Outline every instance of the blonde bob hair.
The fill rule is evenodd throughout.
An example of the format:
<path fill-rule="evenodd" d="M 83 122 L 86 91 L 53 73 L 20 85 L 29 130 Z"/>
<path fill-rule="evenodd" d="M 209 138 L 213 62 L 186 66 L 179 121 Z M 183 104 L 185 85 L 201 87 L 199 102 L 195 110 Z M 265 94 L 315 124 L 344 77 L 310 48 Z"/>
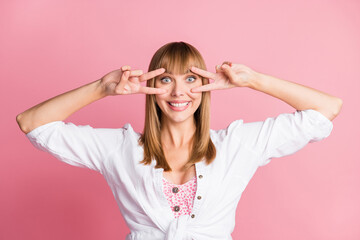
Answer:
<path fill-rule="evenodd" d="M 206 70 L 206 66 L 202 56 L 198 50 L 190 44 L 183 42 L 172 42 L 166 44 L 156 51 L 151 60 L 148 70 L 148 72 L 161 68 L 165 68 L 167 73 L 176 74 L 187 74 L 191 66 L 194 66 Z M 147 165 L 151 164 L 153 158 L 156 160 L 155 168 L 163 168 L 165 172 L 172 170 L 166 160 L 161 143 L 161 122 L 162 112 L 155 100 L 155 94 L 146 94 L 145 122 L 143 132 L 139 140 L 139 145 L 143 146 L 144 150 L 144 158 L 140 163 Z M 189 155 L 189 159 L 183 169 L 186 170 L 196 163 L 205 158 L 208 165 L 215 159 L 216 153 L 216 149 L 210 137 L 210 91 L 202 92 L 202 99 L 200 104 L 194 115 L 196 130 L 191 143 L 192 147 Z M 155 78 L 147 81 L 147 87 L 155 87 Z M 210 80 L 201 76 L 203 85 L 208 84 Z"/>

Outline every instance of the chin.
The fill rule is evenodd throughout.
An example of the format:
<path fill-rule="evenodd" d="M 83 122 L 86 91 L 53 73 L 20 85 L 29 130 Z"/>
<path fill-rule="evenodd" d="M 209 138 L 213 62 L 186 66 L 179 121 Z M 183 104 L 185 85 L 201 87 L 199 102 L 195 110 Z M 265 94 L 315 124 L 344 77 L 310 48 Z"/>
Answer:
<path fill-rule="evenodd" d="M 167 116 L 166 119 L 168 121 L 176 123 L 181 123 L 186 121 L 190 119 L 191 117 L 192 116 L 186 117 L 188 118 L 182 117 L 172 118 Z"/>

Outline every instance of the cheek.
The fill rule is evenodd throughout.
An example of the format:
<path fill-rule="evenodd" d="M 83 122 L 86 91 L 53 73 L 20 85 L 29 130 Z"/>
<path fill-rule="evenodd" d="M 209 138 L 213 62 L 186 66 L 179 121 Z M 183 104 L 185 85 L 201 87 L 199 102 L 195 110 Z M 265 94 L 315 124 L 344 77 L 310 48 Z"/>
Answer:
<path fill-rule="evenodd" d="M 199 93 L 191 93 L 190 91 L 189 95 L 191 98 L 194 104 L 194 106 L 198 107 L 201 103 L 202 98 L 202 94 L 201 92 Z"/>
<path fill-rule="evenodd" d="M 200 93 L 192 93 L 189 88 L 188 94 L 192 99 L 196 100 L 200 99 L 201 100 L 202 95 L 201 91 Z"/>
<path fill-rule="evenodd" d="M 169 98 L 167 93 L 165 94 L 155 94 L 155 101 L 158 105 L 163 104 L 164 101 L 167 101 L 168 97 Z"/>
<path fill-rule="evenodd" d="M 201 101 L 202 93 L 203 92 L 198 92 L 194 93 L 190 91 L 192 90 L 190 89 L 202 86 L 202 85 L 201 81 L 200 83 L 195 85 L 195 84 L 190 87 L 189 87 L 187 92 L 189 96 L 195 100 L 196 100 L 200 99 Z"/>

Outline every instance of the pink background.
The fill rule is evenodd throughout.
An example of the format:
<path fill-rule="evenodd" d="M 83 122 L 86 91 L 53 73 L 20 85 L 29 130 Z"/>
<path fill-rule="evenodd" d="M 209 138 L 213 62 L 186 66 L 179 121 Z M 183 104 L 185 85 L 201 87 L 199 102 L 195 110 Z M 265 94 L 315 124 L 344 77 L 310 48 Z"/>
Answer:
<path fill-rule="evenodd" d="M 51 97 L 78 87 L 100 78 L 108 72 L 125 65 L 146 71 L 153 53 L 164 44 L 171 41 L 186 41 L 195 46 L 203 55 L 209 70 L 214 71 L 215 65 L 227 60 L 247 65 L 257 71 L 315 88 L 344 99 L 342 113 L 334 121 L 333 133 L 326 140 L 310 144 L 296 154 L 278 159 L 259 169 L 244 192 L 237 209 L 236 227 L 232 235 L 234 239 L 328 239 L 360 239 L 360 160 L 358 155 L 360 130 L 359 124 L 360 56 L 360 1 L 341 1 L 251 1 L 80 1 L 14 0 L 0 2 L 0 46 L 1 116 L 0 207 L 0 239 L 94 239 L 124 239 L 129 232 L 110 190 L 102 176 L 92 171 L 67 165 L 34 148 L 19 129 L 15 120 L 17 114 Z M 225 128 L 233 120 L 242 118 L 246 122 L 256 121 L 285 112 L 294 112 L 293 108 L 280 100 L 251 89 L 237 88 L 212 92 L 211 127 L 215 129 Z M 121 127 L 129 121 L 136 131 L 141 131 L 144 123 L 145 95 L 107 97 L 82 109 L 66 120 L 79 125 L 88 124 L 94 127 Z"/>

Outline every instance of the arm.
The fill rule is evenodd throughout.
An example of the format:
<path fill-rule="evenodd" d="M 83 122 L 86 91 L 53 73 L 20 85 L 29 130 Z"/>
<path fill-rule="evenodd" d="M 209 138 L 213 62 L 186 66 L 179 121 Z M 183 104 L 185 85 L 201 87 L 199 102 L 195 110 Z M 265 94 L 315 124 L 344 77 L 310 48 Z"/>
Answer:
<path fill-rule="evenodd" d="M 143 74 L 141 70 L 135 70 L 131 71 L 129 66 L 124 66 L 120 69 L 117 69 L 107 74 L 100 79 L 47 100 L 17 115 L 16 119 L 19 126 L 22 131 L 27 134 L 34 129 L 42 125 L 55 121 L 62 121 L 78 110 L 95 101 L 110 95 L 120 95 L 141 93 L 150 94 L 162 94 L 165 90 L 141 86 L 140 82 L 145 81 L 163 73 L 166 69 L 159 69 Z"/>
<path fill-rule="evenodd" d="M 279 79 L 268 75 L 256 72 L 250 68 L 242 64 L 235 64 L 228 62 L 224 62 L 223 65 L 216 65 L 216 73 L 212 73 L 195 67 L 190 68 L 193 72 L 207 78 L 216 80 L 212 83 L 191 89 L 192 92 L 208 91 L 218 89 L 226 89 L 236 87 L 248 87 L 260 91 L 277 98 L 285 102 L 298 110 L 312 109 L 321 113 L 330 120 L 333 120 L 340 112 L 342 105 L 342 100 L 338 98 L 312 88 L 288 81 Z"/>
<path fill-rule="evenodd" d="M 339 113 L 341 109 L 342 105 L 342 100 L 339 98 L 330 95 L 312 88 L 292 82 L 276 78 L 265 74 L 257 73 L 257 77 L 254 78 L 249 81 L 248 87 L 260 91 L 277 98 L 285 102 L 293 107 L 298 110 L 313 109 L 321 113 L 325 116 L 330 120 L 333 120 Z"/>
<path fill-rule="evenodd" d="M 78 88 L 59 95 L 45 101 L 34 106 L 20 114 L 16 118 L 17 122 L 21 130 L 26 134 L 32 130 L 40 126 L 53 121 L 64 120 L 72 114 L 87 105 L 106 96 L 106 93 L 104 89 L 101 85 L 101 80 L 97 80 L 91 83 L 90 83 Z"/>

